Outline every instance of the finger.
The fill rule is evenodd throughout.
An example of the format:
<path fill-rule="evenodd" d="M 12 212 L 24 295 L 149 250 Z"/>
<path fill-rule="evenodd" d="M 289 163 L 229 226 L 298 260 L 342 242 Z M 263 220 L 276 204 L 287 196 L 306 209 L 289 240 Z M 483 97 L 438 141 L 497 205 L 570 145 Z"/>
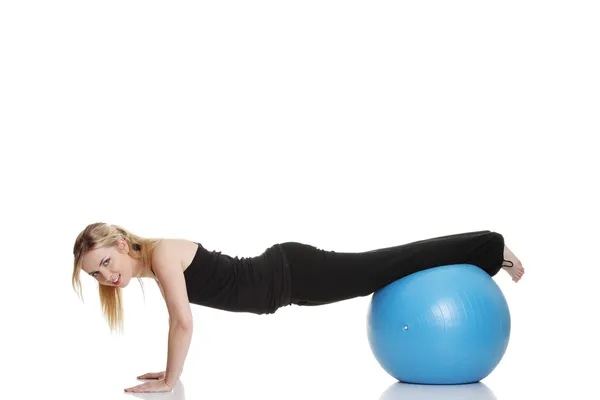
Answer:
<path fill-rule="evenodd" d="M 137 379 L 153 379 L 158 377 L 160 373 L 147 373 L 143 375 L 137 377 Z"/>
<path fill-rule="evenodd" d="M 136 386 L 135 388 L 134 386 L 134 391 L 138 392 L 142 392 L 147 390 L 146 389 L 151 387 L 152 385 L 152 383 L 151 382 L 147 382 Z"/>
<path fill-rule="evenodd" d="M 139 385 L 133 388 L 133 391 L 136 392 L 142 392 L 146 391 L 144 389 L 146 388 L 146 384 L 142 384 L 144 385 Z"/>
<path fill-rule="evenodd" d="M 141 392 L 148 392 L 152 391 L 152 384 L 148 383 L 140 386 L 138 391 Z"/>

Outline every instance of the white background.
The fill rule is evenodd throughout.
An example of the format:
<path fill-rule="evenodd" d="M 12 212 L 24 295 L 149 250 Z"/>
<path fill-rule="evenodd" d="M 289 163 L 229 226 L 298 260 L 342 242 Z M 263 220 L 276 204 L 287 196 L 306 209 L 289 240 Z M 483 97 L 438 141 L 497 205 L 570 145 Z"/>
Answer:
<path fill-rule="evenodd" d="M 83 275 L 84 304 L 70 286 L 73 239 L 89 223 L 99 221 L 119 224 L 142 236 L 187 238 L 232 256 L 254 256 L 276 242 L 299 241 L 338 251 L 368 250 L 446 234 L 487 229 L 500 232 L 527 269 L 524 279 L 515 285 L 503 271 L 495 279 L 509 302 L 513 324 L 510 344 L 502 362 L 478 388 L 402 388 L 378 366 L 368 346 L 365 323 L 369 297 L 313 308 L 289 306 L 267 316 L 233 313 L 194 306 L 194 335 L 180 384 L 170 398 L 357 399 L 429 398 L 524 399 L 551 394 L 594 397 L 598 368 L 598 199 L 597 189 L 600 77 L 598 7 L 594 1 L 301 1 L 220 1 L 196 2 L 113 1 L 16 1 L 0 3 L 0 98 L 1 234 L 2 396 L 119 399 L 140 374 L 165 369 L 168 313 L 155 284 L 145 279 L 144 294 L 135 280 L 125 290 L 125 335 L 111 335 L 100 313 L 95 280 Z"/>

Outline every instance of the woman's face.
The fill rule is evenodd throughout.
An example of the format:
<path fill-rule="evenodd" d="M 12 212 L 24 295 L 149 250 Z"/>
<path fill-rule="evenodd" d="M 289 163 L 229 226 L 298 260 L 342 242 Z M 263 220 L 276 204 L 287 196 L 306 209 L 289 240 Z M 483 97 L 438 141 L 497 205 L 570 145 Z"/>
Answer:
<path fill-rule="evenodd" d="M 121 238 L 116 246 L 102 247 L 96 248 L 87 252 L 83 257 L 83 270 L 98 281 L 101 285 L 111 286 L 126 287 L 132 278 L 133 264 L 133 259 L 129 256 L 127 242 Z"/>

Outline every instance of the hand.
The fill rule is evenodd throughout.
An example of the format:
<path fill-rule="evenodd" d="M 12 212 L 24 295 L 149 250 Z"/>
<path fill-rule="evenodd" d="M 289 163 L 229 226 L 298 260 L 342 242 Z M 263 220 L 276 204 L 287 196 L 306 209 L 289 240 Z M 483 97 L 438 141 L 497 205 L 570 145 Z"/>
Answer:
<path fill-rule="evenodd" d="M 161 371 L 163 372 L 155 372 L 147 373 L 143 375 L 137 377 L 137 379 L 164 379 L 166 371 Z"/>
<path fill-rule="evenodd" d="M 161 372 L 157 373 L 148 373 L 137 378 L 140 379 L 156 379 L 133 387 L 127 388 L 123 391 L 128 392 L 170 392 L 173 388 L 167 384 L 164 378 L 165 372 Z"/>

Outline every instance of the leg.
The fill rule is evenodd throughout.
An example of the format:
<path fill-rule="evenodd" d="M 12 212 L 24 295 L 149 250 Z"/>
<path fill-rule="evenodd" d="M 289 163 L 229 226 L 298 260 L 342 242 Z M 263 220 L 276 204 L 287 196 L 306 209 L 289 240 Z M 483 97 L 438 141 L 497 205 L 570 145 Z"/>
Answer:
<path fill-rule="evenodd" d="M 487 231 L 478 231 L 423 240 L 402 245 L 363 252 L 339 252 L 322 250 L 310 245 L 294 242 L 280 243 L 290 263 L 292 282 L 292 303 L 303 305 L 313 305 L 326 304 L 356 297 L 368 295 L 394 281 L 410 274 L 429 268 L 445 265 L 463 263 L 473 264 L 485 270 L 492 277 L 501 269 L 503 260 L 504 238 L 498 233 Z"/>

